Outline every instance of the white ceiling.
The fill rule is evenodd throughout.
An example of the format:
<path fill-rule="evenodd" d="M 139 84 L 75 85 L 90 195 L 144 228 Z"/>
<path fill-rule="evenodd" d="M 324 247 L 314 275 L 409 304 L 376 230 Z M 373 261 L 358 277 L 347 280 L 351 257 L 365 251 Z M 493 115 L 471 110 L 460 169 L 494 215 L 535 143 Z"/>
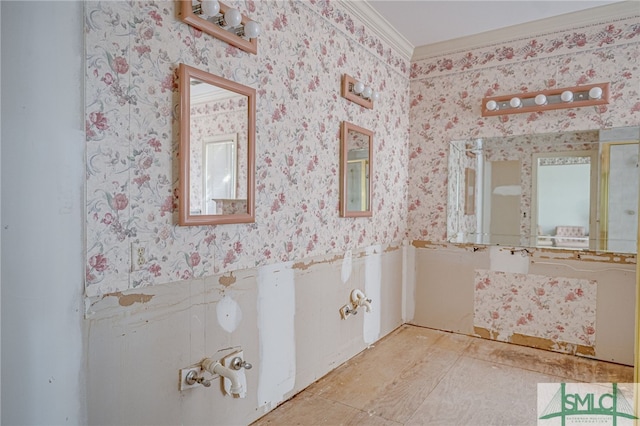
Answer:
<path fill-rule="evenodd" d="M 573 0 L 567 1 L 529 0 L 495 1 L 473 0 L 462 1 L 454 0 L 444 1 L 428 0 L 366 0 L 380 14 L 415 47 L 436 43 L 538 20 L 618 2 L 620 1 Z"/>

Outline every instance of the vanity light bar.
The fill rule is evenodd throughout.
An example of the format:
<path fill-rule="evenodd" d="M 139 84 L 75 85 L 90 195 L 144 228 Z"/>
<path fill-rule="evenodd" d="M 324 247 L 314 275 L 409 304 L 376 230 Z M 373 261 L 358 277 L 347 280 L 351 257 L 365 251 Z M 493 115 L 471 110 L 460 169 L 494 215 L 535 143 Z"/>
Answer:
<path fill-rule="evenodd" d="M 243 17 L 239 10 L 234 8 L 228 8 L 216 0 L 201 0 L 200 2 L 192 5 L 192 9 L 193 13 L 223 28 L 228 26 L 227 30 L 241 37 L 246 37 L 250 39 L 257 38 L 261 32 L 261 27 L 258 22 L 250 20 L 243 25 L 242 24 Z"/>
<path fill-rule="evenodd" d="M 609 104 L 609 82 L 589 85 L 579 86 L 546 90 L 542 91 L 492 97 L 487 97 L 482 100 L 482 116 L 491 116 L 522 113 L 536 112 L 555 109 L 584 107 L 590 106 Z"/>
<path fill-rule="evenodd" d="M 344 74 L 342 80 L 341 93 L 343 97 L 352 101 L 366 108 L 373 109 L 373 102 L 378 100 L 380 96 L 379 92 L 373 90 L 370 86 L 366 86 L 365 84 L 346 74 Z"/>
<path fill-rule="evenodd" d="M 246 52 L 252 54 L 257 54 L 258 44 L 258 37 L 261 30 L 259 24 L 241 13 L 236 9 L 231 8 L 223 3 L 216 0 L 179 0 L 180 7 L 179 12 L 180 19 L 187 24 L 197 29 Z"/>

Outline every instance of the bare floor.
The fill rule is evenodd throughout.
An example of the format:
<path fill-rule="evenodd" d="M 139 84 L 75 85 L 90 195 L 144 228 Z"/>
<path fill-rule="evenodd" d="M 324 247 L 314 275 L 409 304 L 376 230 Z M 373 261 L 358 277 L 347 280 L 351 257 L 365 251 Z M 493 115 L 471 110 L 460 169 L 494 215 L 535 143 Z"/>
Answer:
<path fill-rule="evenodd" d="M 404 325 L 368 349 L 359 354 L 259 420 L 254 425 L 471 425 L 537 425 L 537 383 L 587 382 L 592 383 L 631 383 L 633 379 L 633 368 L 604 362 L 419 327 Z"/>

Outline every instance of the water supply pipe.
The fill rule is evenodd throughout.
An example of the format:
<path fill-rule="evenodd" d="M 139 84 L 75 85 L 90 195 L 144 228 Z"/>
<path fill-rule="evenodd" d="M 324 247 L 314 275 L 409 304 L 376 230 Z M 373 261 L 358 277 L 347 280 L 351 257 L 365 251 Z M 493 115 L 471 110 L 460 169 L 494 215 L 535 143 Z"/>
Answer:
<path fill-rule="evenodd" d="M 364 306 L 367 312 L 371 312 L 371 299 L 368 299 L 362 291 L 358 289 L 354 289 L 351 294 L 351 300 L 354 307 Z"/>
<path fill-rule="evenodd" d="M 219 362 L 211 359 L 207 358 L 201 362 L 202 368 L 210 373 L 215 375 L 219 375 L 230 380 L 231 384 L 230 389 L 230 394 L 241 395 L 243 388 L 238 376 L 237 372 L 231 369 L 224 366 Z"/>

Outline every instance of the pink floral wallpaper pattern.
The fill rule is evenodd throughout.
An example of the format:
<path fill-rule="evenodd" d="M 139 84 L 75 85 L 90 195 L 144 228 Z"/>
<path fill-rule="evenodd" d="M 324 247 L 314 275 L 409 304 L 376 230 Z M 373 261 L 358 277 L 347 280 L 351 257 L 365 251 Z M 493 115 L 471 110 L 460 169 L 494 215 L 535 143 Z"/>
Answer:
<path fill-rule="evenodd" d="M 517 40 L 417 61 L 411 67 L 410 130 L 408 224 L 410 239 L 443 242 L 447 236 L 448 180 L 447 167 L 450 141 L 505 136 L 638 125 L 640 121 L 640 70 L 637 65 L 640 60 L 640 12 L 628 18 L 541 35 L 535 38 Z M 480 109 L 481 99 L 486 96 L 515 93 L 607 81 L 611 83 L 611 104 L 602 106 L 490 117 L 482 117 Z"/>
<path fill-rule="evenodd" d="M 87 2 L 85 6 L 85 110 L 87 145 L 86 291 L 88 296 L 302 258 L 404 239 L 445 241 L 446 233 L 448 144 L 451 140 L 633 125 L 640 123 L 639 61 L 640 16 L 545 35 L 418 61 L 410 65 L 337 4 L 329 0 L 292 2 L 239 0 L 228 2 L 264 24 L 257 55 L 246 54 L 178 21 L 174 1 L 119 1 Z M 180 61 L 257 89 L 256 224 L 209 227 L 176 227 L 177 147 L 177 65 Z M 343 119 L 374 131 L 374 136 L 373 219 L 341 219 L 338 215 L 338 171 L 339 124 Z M 553 111 L 536 114 L 481 118 L 479 108 L 482 96 L 597 82 L 611 81 L 612 103 L 606 106 Z M 339 97 L 339 80 L 344 72 L 373 85 L 383 96 L 372 112 Z M 132 246 L 146 245 L 149 257 L 143 267 L 133 267 Z"/>
<path fill-rule="evenodd" d="M 483 270 L 475 270 L 474 311 L 474 326 L 483 328 L 497 334 L 497 340 L 506 341 L 515 333 L 546 339 L 559 343 L 566 343 L 591 347 L 595 346 L 596 338 L 596 306 L 597 284 L 594 280 L 571 278 L 566 278 Z"/>
<path fill-rule="evenodd" d="M 529 39 L 521 39 L 421 60 L 412 64 L 410 75 L 410 122 L 408 219 L 409 239 L 440 243 L 447 240 L 447 215 L 469 229 L 472 225 L 474 217 L 459 215 L 450 209 L 452 203 L 461 203 L 461 194 L 448 194 L 449 180 L 463 175 L 464 168 L 474 166 L 462 152 L 454 152 L 461 160 L 457 169 L 448 171 L 450 141 L 471 141 L 479 138 L 512 137 L 529 134 L 546 134 L 569 131 L 640 125 L 640 12 L 623 19 L 545 34 Z M 584 279 L 572 279 L 491 271 L 477 271 L 474 282 L 474 325 L 498 334 L 502 341 L 515 333 L 572 344 L 592 346 L 595 342 L 596 282 Z M 539 90 L 554 87 L 566 87 L 597 82 L 611 82 L 611 103 L 604 106 L 489 117 L 482 117 L 480 108 L 482 97 Z M 523 208 L 530 206 L 530 196 L 521 197 Z M 530 171 L 525 170 L 525 179 L 529 179 Z"/>
<path fill-rule="evenodd" d="M 86 225 L 87 254 L 86 295 L 93 296 L 137 287 L 208 276 L 214 274 L 392 242 L 407 238 L 407 171 L 409 118 L 406 112 L 409 104 L 408 61 L 403 59 L 333 1 L 259 1 L 247 0 L 227 2 L 263 24 L 257 55 L 249 55 L 177 20 L 176 1 L 113 1 L 85 3 L 85 59 L 86 67 L 85 106 L 87 156 L 86 183 L 87 210 Z M 177 65 L 182 62 L 257 89 L 256 180 L 256 221 L 252 224 L 188 227 L 177 227 L 178 131 Z M 373 218 L 339 218 L 339 122 L 348 121 L 374 131 L 374 162 L 380 157 L 373 180 Z M 372 111 L 340 98 L 340 80 L 344 72 L 370 84 L 383 95 Z M 146 248 L 146 262 L 138 267 L 131 250 L 141 245 Z"/>

